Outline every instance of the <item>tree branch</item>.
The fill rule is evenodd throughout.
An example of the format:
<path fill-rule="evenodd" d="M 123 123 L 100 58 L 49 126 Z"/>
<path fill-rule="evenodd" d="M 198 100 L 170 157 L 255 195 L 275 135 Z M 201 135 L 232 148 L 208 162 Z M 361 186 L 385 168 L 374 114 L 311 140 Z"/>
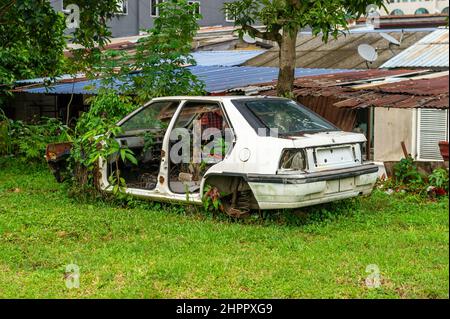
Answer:
<path fill-rule="evenodd" d="M 278 43 L 282 42 L 282 37 L 279 31 L 281 28 L 281 26 L 277 26 L 272 29 L 274 30 L 264 32 L 260 31 L 254 27 L 249 25 L 242 25 L 242 30 L 246 31 L 249 35 L 266 40 L 274 41 Z"/>
<path fill-rule="evenodd" d="M 287 0 L 287 3 L 293 7 L 293 8 L 298 9 L 301 7 L 301 1 L 299 0 Z"/>
<path fill-rule="evenodd" d="M 10 1 L 6 3 L 0 7 L 0 24 L 2 20 L 2 16 L 6 14 L 9 9 L 15 4 L 16 0 L 10 0 Z"/>

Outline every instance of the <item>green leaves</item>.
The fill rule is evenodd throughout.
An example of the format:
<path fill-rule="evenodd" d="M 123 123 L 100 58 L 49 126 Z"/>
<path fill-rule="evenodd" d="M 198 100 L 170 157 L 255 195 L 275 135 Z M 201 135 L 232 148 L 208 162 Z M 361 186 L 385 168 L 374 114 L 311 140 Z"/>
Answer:
<path fill-rule="evenodd" d="M 2 0 L 0 6 L 1 10 L 0 23 L 0 85 L 12 85 L 16 80 L 37 77 L 54 77 L 60 74 L 63 66 L 63 51 L 66 45 L 64 34 L 65 24 L 63 15 L 55 12 L 51 6 L 49 1 L 41 0 L 17 0 L 12 2 L 7 0 Z"/>
<path fill-rule="evenodd" d="M 328 40 L 329 35 L 337 36 L 340 30 L 347 27 L 349 16 L 356 18 L 365 14 L 368 6 L 372 4 L 379 7 L 383 6 L 383 0 L 311 0 L 307 1 L 293 0 L 239 0 L 225 5 L 225 10 L 232 13 L 235 19 L 235 25 L 240 27 L 253 25 L 257 20 L 266 27 L 266 32 L 269 33 L 274 29 L 279 30 L 283 29 L 288 30 L 310 27 L 315 35 L 322 33 L 324 40 Z"/>
<path fill-rule="evenodd" d="M 433 171 L 433 172 L 429 177 L 429 181 L 430 185 L 435 187 L 444 189 L 447 193 L 449 189 L 449 174 L 448 170 L 442 168 L 438 168 Z"/>
<path fill-rule="evenodd" d="M 321 35 L 324 42 L 328 41 L 330 36 L 336 38 L 342 30 L 348 29 L 349 18 L 356 18 L 366 13 L 368 6 L 372 4 L 379 6 L 383 6 L 383 0 L 263 0 L 239 0 L 226 4 L 224 10 L 235 20 L 235 26 L 239 27 L 238 32 L 241 38 L 245 32 L 254 37 L 276 42 L 280 48 L 279 76 L 277 86 L 277 92 L 280 97 L 292 93 L 294 78 L 294 70 L 296 63 L 296 44 L 298 32 L 303 29 L 310 28 L 314 36 Z M 256 23 L 265 27 L 259 28 L 253 27 Z"/>
<path fill-rule="evenodd" d="M 204 84 L 185 67 L 196 63 L 190 54 L 192 41 L 199 27 L 197 20 L 201 18 L 200 14 L 196 13 L 195 6 L 198 4 L 189 5 L 186 0 L 170 0 L 159 5 L 159 16 L 155 21 L 154 28 L 148 30 L 149 36 L 140 40 L 135 58 L 135 64 L 132 69 L 141 70 L 141 76 L 133 77 L 134 87 L 138 103 L 144 103 L 155 97 L 181 95 L 204 95 Z"/>
<path fill-rule="evenodd" d="M 38 123 L 32 124 L 25 124 L 20 121 L 13 121 L 4 117 L 3 120 L 0 112 L 0 154 L 5 155 L 10 155 L 14 156 L 21 161 L 28 162 L 43 162 L 45 153 L 46 146 L 51 143 L 71 141 L 71 137 L 69 133 L 69 128 L 63 125 L 56 119 L 45 119 Z"/>
<path fill-rule="evenodd" d="M 137 159 L 135 158 L 134 154 L 130 149 L 126 149 L 122 148 L 121 150 L 120 148 L 120 155 L 123 162 L 130 161 L 132 164 L 137 165 L 138 163 Z"/>

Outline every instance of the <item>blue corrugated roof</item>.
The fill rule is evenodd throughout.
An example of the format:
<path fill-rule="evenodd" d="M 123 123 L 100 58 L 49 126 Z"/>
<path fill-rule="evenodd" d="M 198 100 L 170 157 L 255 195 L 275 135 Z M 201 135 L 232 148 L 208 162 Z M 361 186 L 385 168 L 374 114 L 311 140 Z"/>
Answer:
<path fill-rule="evenodd" d="M 231 50 L 227 51 L 198 51 L 191 54 L 196 61 L 198 66 L 238 66 L 243 64 L 247 61 L 255 57 L 264 53 L 264 50 L 236 50 L 232 51 Z"/>
<path fill-rule="evenodd" d="M 193 52 L 192 56 L 196 62 L 197 66 L 238 66 L 243 64 L 247 61 L 253 58 L 266 52 L 265 50 L 230 50 L 226 51 L 201 51 Z M 15 83 L 22 84 L 34 84 L 43 83 L 46 81 L 51 81 L 51 78 L 37 78 L 33 79 L 20 80 Z M 71 75 L 64 75 L 56 77 L 56 81 L 67 80 L 79 77 L 83 77 L 85 75 L 80 74 L 75 76 Z"/>
<path fill-rule="evenodd" d="M 278 76 L 278 68 L 270 67 L 250 67 L 246 66 L 242 67 L 231 66 L 194 66 L 189 67 L 194 75 L 205 82 L 206 90 L 211 93 L 221 92 L 235 88 L 276 80 Z M 49 87 L 30 88 L 22 91 L 37 94 L 95 94 L 97 90 L 96 86 L 100 86 L 100 80 L 91 80 L 72 83 L 66 83 L 53 85 Z M 295 74 L 296 77 L 301 77 L 355 71 L 344 69 L 309 69 L 297 68 Z"/>

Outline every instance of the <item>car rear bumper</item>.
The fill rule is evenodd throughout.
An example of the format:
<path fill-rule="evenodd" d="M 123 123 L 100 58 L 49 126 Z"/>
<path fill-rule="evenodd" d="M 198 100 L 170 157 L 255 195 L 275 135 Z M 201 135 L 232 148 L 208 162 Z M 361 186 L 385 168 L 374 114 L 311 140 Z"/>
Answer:
<path fill-rule="evenodd" d="M 377 179 L 378 175 L 378 167 L 373 164 L 368 164 L 357 167 L 299 175 L 259 175 L 255 174 L 247 175 L 246 179 L 259 205 L 260 209 L 274 209 L 297 208 L 319 204 L 358 196 L 359 195 L 370 194 Z"/>

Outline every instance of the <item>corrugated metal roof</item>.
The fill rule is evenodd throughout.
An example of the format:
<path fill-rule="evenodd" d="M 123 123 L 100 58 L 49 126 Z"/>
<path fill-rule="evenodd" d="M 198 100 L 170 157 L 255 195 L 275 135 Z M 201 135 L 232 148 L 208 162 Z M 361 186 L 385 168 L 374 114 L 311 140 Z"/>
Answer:
<path fill-rule="evenodd" d="M 264 53 L 265 50 L 232 50 L 228 51 L 198 51 L 191 54 L 196 61 L 198 66 L 237 66 L 241 65 L 247 61 Z"/>
<path fill-rule="evenodd" d="M 44 77 L 40 78 L 28 79 L 16 81 L 17 84 L 35 84 L 44 83 L 48 81 L 52 81 L 52 79 L 47 77 Z M 85 78 L 85 74 L 78 74 L 74 76 L 74 75 L 65 74 L 57 77 L 54 79 L 58 82 L 69 81 L 75 79 Z"/>
<path fill-rule="evenodd" d="M 383 68 L 449 68 L 449 29 L 439 29 L 426 36 L 422 39 L 381 66 Z"/>
<path fill-rule="evenodd" d="M 297 44 L 296 51 L 297 55 L 296 62 L 296 67 L 305 68 L 327 68 L 350 69 L 360 69 L 367 70 L 367 66 L 366 62 L 358 53 L 358 46 L 362 44 L 369 44 L 377 48 L 378 58 L 375 62 L 370 65 L 371 70 L 378 68 L 396 55 L 405 50 L 432 32 L 428 29 L 418 29 L 421 31 L 416 31 L 404 30 L 401 46 L 389 46 L 389 42 L 380 35 L 381 31 L 375 30 L 368 32 L 364 31 L 360 32 L 353 30 L 341 34 L 335 39 L 331 37 L 327 43 L 324 43 L 321 36 L 315 36 L 305 33 L 300 34 L 297 40 Z M 262 54 L 246 62 L 245 65 L 254 66 L 275 67 L 279 65 L 279 49 L 275 47 Z M 383 30 L 383 33 L 387 33 L 399 40 L 401 36 L 401 30 Z"/>
<path fill-rule="evenodd" d="M 278 76 L 278 68 L 266 67 L 205 66 L 204 66 L 189 67 L 194 75 L 205 82 L 206 90 L 210 93 L 214 93 L 221 92 L 235 88 L 253 84 L 274 81 Z M 100 80 L 89 80 L 70 83 L 64 83 L 53 85 L 49 87 L 24 88 L 20 88 L 15 91 L 37 94 L 95 94 L 98 86 L 100 86 Z M 300 77 L 348 72 L 351 70 L 331 69 L 296 69 L 295 76 Z M 116 87 L 119 87 L 119 82 Z"/>
<path fill-rule="evenodd" d="M 369 70 L 363 71 L 328 75 L 320 77 L 315 76 L 296 79 L 294 86 L 294 95 L 298 98 L 332 98 L 339 102 L 331 104 L 338 108 L 353 109 L 372 107 L 405 108 L 426 108 L 449 109 L 449 75 L 445 72 L 435 73 L 435 76 L 431 76 L 412 74 L 410 70 Z M 267 95 L 276 95 L 276 91 L 270 90 L 260 94 Z M 379 79 L 388 79 L 397 81 L 389 83 Z M 367 85 L 361 87 L 362 82 Z"/>
<path fill-rule="evenodd" d="M 266 50 L 230 50 L 228 51 L 200 51 L 192 53 L 193 58 L 196 60 L 197 66 L 239 66 L 243 64 L 249 60 L 263 54 Z M 51 78 L 37 78 L 33 79 L 20 80 L 15 83 L 22 84 L 34 84 L 43 83 L 47 81 L 51 81 Z M 61 81 L 76 79 L 85 77 L 84 75 L 79 74 L 74 77 L 73 75 L 63 75 L 55 78 L 57 82 L 63 82 Z"/>

